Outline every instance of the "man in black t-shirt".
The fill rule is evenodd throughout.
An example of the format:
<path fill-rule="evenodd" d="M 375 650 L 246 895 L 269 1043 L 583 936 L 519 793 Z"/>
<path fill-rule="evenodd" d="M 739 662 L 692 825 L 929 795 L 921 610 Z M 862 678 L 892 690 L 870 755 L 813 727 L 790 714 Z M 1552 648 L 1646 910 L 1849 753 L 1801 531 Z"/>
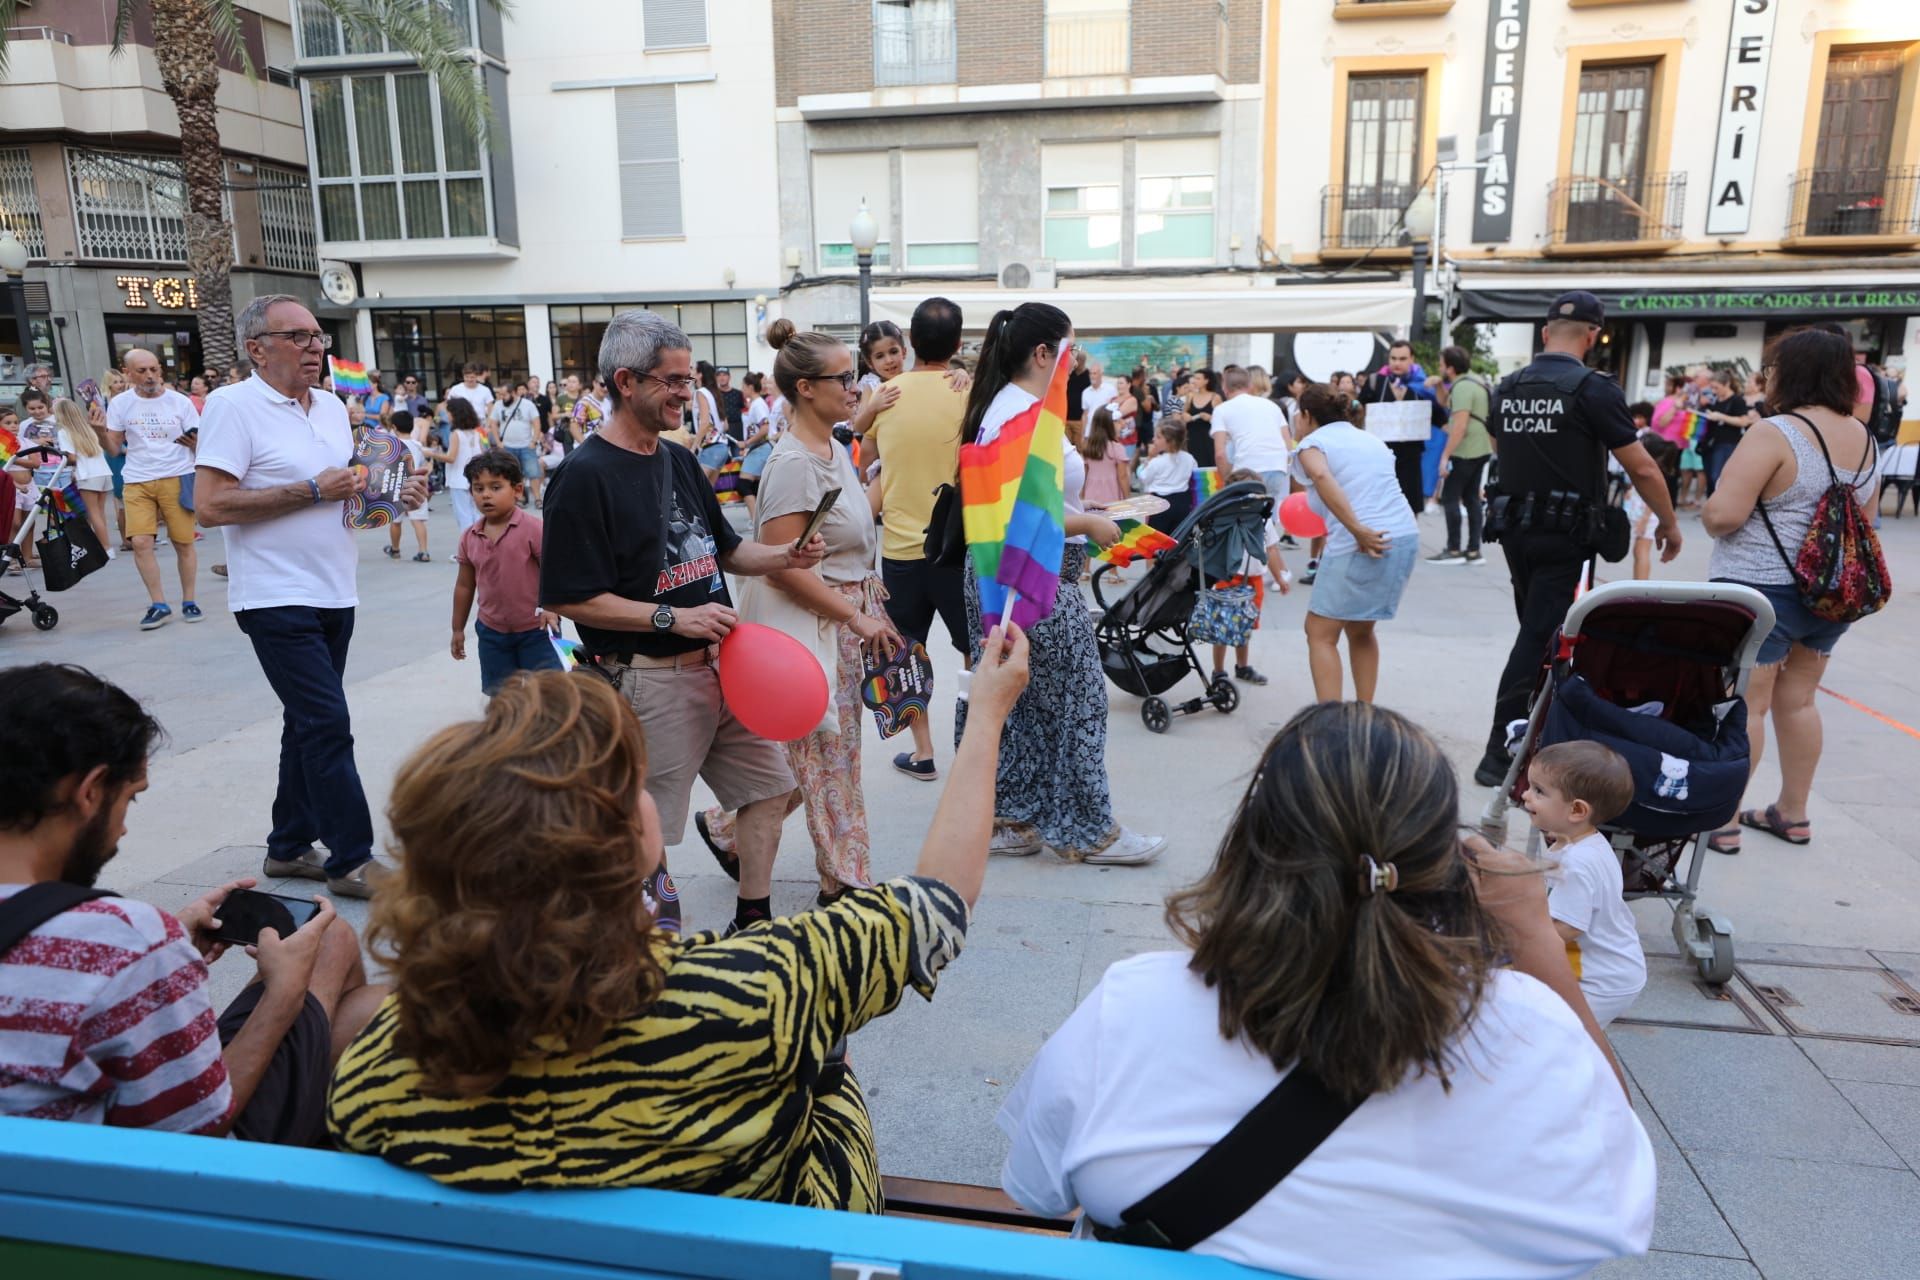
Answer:
<path fill-rule="evenodd" d="M 719 409 L 726 423 L 728 433 L 736 442 L 744 439 L 743 421 L 746 402 L 743 392 L 738 388 L 732 386 L 730 370 L 720 369 L 716 374 L 719 391 Z"/>
<path fill-rule="evenodd" d="M 1411 344 L 1403 339 L 1390 344 L 1387 368 L 1369 375 L 1359 389 L 1357 400 L 1361 405 L 1401 401 L 1411 397 L 1429 404 L 1429 427 L 1445 425 L 1445 413 L 1437 407 L 1436 394 L 1415 362 Z M 1417 517 L 1424 509 L 1427 502 L 1422 461 L 1430 440 L 1430 436 L 1410 441 L 1388 442 L 1395 459 L 1396 480 Z"/>
<path fill-rule="evenodd" d="M 1709 423 L 1699 450 L 1703 460 L 1707 496 L 1711 497 L 1716 489 L 1719 476 L 1743 437 L 1753 411 L 1748 401 L 1736 392 L 1733 373 L 1724 369 L 1715 370 L 1711 379 L 1712 403 L 1700 411 Z"/>
<path fill-rule="evenodd" d="M 735 924 L 769 918 L 770 883 L 780 830 L 796 788 L 782 745 L 758 737 L 737 720 L 721 695 L 716 664 L 718 644 L 737 622 L 723 574 L 754 576 L 814 566 L 825 553 L 818 535 L 803 548 L 744 541 L 731 529 L 693 453 L 659 436 L 678 428 L 696 387 L 689 341 L 682 331 L 652 312 L 633 310 L 617 314 L 605 331 L 597 360 L 612 408 L 600 428 L 553 474 L 546 497 L 540 595 L 542 606 L 573 620 L 594 663 L 628 698 L 645 732 L 649 763 L 645 783 L 669 847 L 682 839 L 694 775 L 705 778 L 722 807 L 738 811 L 737 853 L 717 856 L 740 884 Z"/>
<path fill-rule="evenodd" d="M 1486 751 L 1473 776 L 1479 786 L 1498 786 L 1512 762 L 1506 747 L 1509 723 L 1527 716 L 1533 688 L 1549 643 L 1575 599 L 1582 570 L 1597 548 L 1577 535 L 1589 514 L 1607 501 L 1606 453 L 1618 460 L 1657 519 L 1655 539 L 1665 562 L 1677 555 L 1682 542 L 1664 477 L 1639 440 L 1620 387 L 1583 361 L 1601 334 L 1603 306 L 1591 292 L 1572 291 L 1555 298 L 1543 330 L 1544 351 L 1529 365 L 1503 380 L 1493 394 L 1488 426 L 1498 445 L 1499 477 L 1493 497 L 1504 529 L 1498 538 L 1509 567 L 1519 628 L 1500 679 Z"/>

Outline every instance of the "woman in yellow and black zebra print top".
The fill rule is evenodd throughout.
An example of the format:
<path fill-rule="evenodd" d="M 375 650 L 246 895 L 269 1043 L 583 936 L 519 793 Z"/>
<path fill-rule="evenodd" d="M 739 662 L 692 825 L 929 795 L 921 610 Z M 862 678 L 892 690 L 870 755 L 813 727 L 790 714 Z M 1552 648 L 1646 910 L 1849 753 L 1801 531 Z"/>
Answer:
<path fill-rule="evenodd" d="M 515 680 L 491 702 L 484 719 L 438 733 L 402 768 L 388 808 L 401 870 L 375 897 L 370 938 L 389 966 L 394 992 L 339 1062 L 329 1100 L 329 1126 L 341 1148 L 378 1155 L 451 1184 L 474 1188 L 648 1186 L 868 1212 L 883 1208 L 871 1123 L 857 1082 L 838 1055 L 845 1036 L 895 1007 L 908 986 L 930 998 L 939 970 L 959 952 L 985 870 L 1000 727 L 1027 680 L 1026 639 L 1015 629 L 973 673 L 969 723 L 913 875 L 849 893 L 831 906 L 757 926 L 728 939 L 712 933 L 679 938 L 654 931 L 641 887 L 662 856 L 658 820 L 642 786 L 646 759 L 641 727 L 611 688 L 587 678 L 549 672 Z"/>

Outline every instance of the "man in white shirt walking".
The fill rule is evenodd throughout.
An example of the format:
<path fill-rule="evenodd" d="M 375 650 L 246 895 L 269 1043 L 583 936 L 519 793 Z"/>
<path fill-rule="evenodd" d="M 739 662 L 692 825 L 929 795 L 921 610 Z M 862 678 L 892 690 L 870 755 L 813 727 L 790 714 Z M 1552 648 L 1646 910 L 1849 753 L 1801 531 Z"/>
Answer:
<path fill-rule="evenodd" d="M 447 399 L 464 399 L 472 406 L 479 420 L 484 423 L 490 419 L 490 411 L 495 399 L 493 391 L 481 379 L 484 370 L 481 364 L 470 362 L 463 367 L 463 383 L 448 390 Z"/>
<path fill-rule="evenodd" d="M 1095 411 L 1110 404 L 1118 396 L 1119 388 L 1116 384 L 1105 379 L 1103 365 L 1099 360 L 1089 361 L 1087 368 L 1089 381 L 1081 396 L 1082 419 L 1090 422 Z"/>
<path fill-rule="evenodd" d="M 1259 473 L 1268 491 L 1277 503 L 1284 497 L 1289 486 L 1286 473 L 1291 453 L 1282 408 L 1267 397 L 1249 394 L 1251 378 L 1247 370 L 1234 365 L 1223 372 L 1222 384 L 1226 398 L 1212 414 L 1212 431 L 1218 472 L 1224 476 L 1239 468 Z"/>
<path fill-rule="evenodd" d="M 127 533 L 133 545 L 136 566 L 151 601 L 138 626 L 143 630 L 155 630 L 171 619 L 154 546 L 162 522 L 175 551 L 182 595 L 181 616 L 186 622 L 199 622 L 204 615 L 194 599 L 197 570 L 194 514 L 182 504 L 182 478 L 194 474 L 194 442 L 200 418 L 190 398 L 167 387 L 159 360 L 150 351 L 135 349 L 128 352 L 122 367 L 129 386 L 108 404 L 107 427 L 113 443 L 125 452 L 123 503 Z"/>
<path fill-rule="evenodd" d="M 200 519 L 209 526 L 228 526 L 229 603 L 284 711 L 279 777 L 263 874 L 325 880 L 332 893 L 364 898 L 371 894 L 372 819 L 353 757 L 351 727 L 343 675 L 355 618 L 357 551 L 341 505 L 364 487 L 364 478 L 349 467 L 354 447 L 345 407 L 333 394 L 314 394 L 330 339 L 297 297 L 267 294 L 250 302 L 237 321 L 237 335 L 257 372 L 244 382 L 219 388 L 208 397 L 197 484 Z M 417 475 L 407 480 L 402 499 L 410 510 L 426 502 L 426 481 Z"/>

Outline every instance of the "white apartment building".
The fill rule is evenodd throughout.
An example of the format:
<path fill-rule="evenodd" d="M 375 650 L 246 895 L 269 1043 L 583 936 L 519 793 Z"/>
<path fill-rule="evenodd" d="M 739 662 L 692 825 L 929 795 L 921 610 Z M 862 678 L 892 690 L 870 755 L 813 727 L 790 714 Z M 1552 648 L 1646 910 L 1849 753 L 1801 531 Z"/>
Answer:
<path fill-rule="evenodd" d="M 606 321 L 618 310 L 642 305 L 664 313 L 690 334 L 698 357 L 732 369 L 766 368 L 771 356 L 757 344 L 779 286 L 780 245 L 773 157 L 772 29 L 767 0 L 577 0 L 516 4 L 504 18 L 488 0 L 450 0 L 471 38 L 470 57 L 488 92 L 494 126 L 482 144 L 446 110 L 428 76 L 403 57 L 379 50 L 349 50 L 338 23 L 315 0 L 293 0 L 322 258 L 348 264 L 355 276 L 356 352 L 386 374 L 417 373 L 429 393 L 443 392 L 469 359 L 490 366 L 496 379 L 590 373 Z"/>

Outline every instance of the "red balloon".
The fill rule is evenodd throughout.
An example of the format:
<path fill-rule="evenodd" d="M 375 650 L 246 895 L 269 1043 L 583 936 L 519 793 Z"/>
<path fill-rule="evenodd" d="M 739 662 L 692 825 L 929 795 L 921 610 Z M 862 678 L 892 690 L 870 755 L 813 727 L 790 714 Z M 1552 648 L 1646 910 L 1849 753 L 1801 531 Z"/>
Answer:
<path fill-rule="evenodd" d="M 719 645 L 718 676 L 725 701 L 735 717 L 753 733 L 770 740 L 784 742 L 806 737 L 821 725 L 831 697 L 826 674 L 817 659 L 800 641 L 770 626 L 741 622 L 732 629 Z"/>
<path fill-rule="evenodd" d="M 1280 505 L 1280 523 L 1285 531 L 1297 537 L 1313 538 L 1327 536 L 1328 530 L 1325 521 L 1312 510 L 1305 491 L 1288 495 Z"/>

